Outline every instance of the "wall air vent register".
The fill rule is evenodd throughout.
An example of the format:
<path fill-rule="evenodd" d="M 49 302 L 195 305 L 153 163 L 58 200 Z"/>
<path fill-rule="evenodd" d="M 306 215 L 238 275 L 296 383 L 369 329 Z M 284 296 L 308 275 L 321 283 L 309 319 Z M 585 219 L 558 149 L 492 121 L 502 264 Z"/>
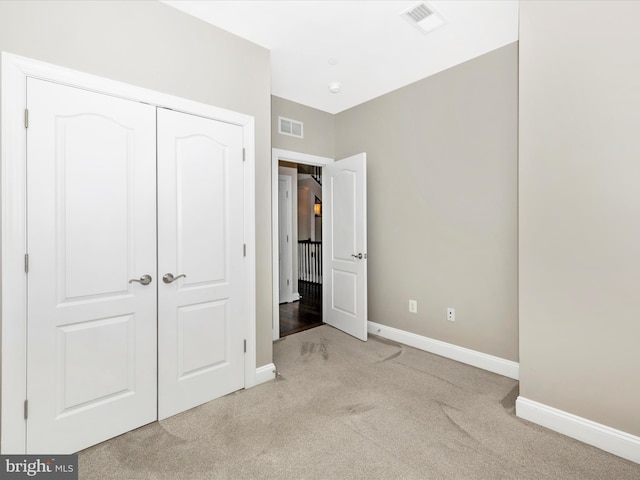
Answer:
<path fill-rule="evenodd" d="M 283 117 L 278 117 L 278 123 L 279 127 L 278 132 L 281 134 L 295 137 L 299 138 L 303 138 L 303 123 L 301 122 Z"/>

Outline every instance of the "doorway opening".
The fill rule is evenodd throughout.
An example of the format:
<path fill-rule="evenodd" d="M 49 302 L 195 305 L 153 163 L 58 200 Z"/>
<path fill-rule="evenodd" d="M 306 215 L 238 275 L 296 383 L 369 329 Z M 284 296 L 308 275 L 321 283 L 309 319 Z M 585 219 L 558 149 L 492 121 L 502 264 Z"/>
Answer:
<path fill-rule="evenodd" d="M 280 160 L 278 164 L 279 186 L 279 264 L 280 280 L 279 289 L 280 337 L 303 331 L 323 324 L 322 311 L 322 167 Z"/>
<path fill-rule="evenodd" d="M 277 149 L 272 149 L 272 216 L 273 302 L 273 340 L 280 339 L 280 285 L 292 283 L 280 282 L 279 201 L 279 161 L 286 161 L 322 167 L 323 183 L 322 193 L 324 206 L 322 236 L 323 249 L 322 268 L 323 272 L 322 313 L 324 322 L 363 341 L 367 340 L 368 323 L 367 316 L 367 237 L 366 152 L 356 154 L 336 162 L 332 159 Z M 285 251 L 292 252 L 291 247 Z M 292 233 L 298 230 L 291 228 Z"/>
<path fill-rule="evenodd" d="M 333 162 L 334 159 L 274 149 L 272 158 L 273 178 L 273 274 L 273 306 L 273 339 L 303 331 L 323 324 L 322 263 L 322 167 Z"/>

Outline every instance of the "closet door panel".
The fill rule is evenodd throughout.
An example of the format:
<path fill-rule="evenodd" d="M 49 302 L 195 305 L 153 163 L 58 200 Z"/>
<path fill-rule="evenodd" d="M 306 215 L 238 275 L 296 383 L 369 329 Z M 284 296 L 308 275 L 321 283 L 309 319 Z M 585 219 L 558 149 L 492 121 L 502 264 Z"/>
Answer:
<path fill-rule="evenodd" d="M 134 281 L 147 274 L 156 282 L 156 260 L 155 109 L 150 106 L 36 79 L 28 79 L 27 94 L 30 122 L 27 132 L 27 229 L 29 261 L 28 287 L 28 320 L 27 397 L 29 401 L 29 416 L 27 422 L 27 453 L 72 453 L 155 420 L 157 416 L 157 370 L 156 283 L 145 285 Z"/>
<path fill-rule="evenodd" d="M 166 277 L 159 285 L 159 418 L 164 418 L 244 387 L 244 353 L 245 323 L 242 304 L 243 224 L 243 194 L 242 127 L 169 110 L 158 110 L 158 260 L 159 274 Z"/>

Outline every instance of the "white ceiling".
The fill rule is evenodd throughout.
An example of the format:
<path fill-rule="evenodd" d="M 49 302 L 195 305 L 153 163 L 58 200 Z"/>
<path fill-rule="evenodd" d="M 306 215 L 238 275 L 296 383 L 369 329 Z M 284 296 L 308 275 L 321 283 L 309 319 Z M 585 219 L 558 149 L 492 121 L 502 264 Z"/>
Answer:
<path fill-rule="evenodd" d="M 329 0 L 307 1 L 244 1 L 168 0 L 163 2 L 185 12 L 269 49 L 271 53 L 272 94 L 331 113 L 337 113 L 515 41 L 518 37 L 518 0 L 512 0 L 431 0 L 425 3 L 446 19 L 446 24 L 426 35 L 401 17 L 401 13 L 421 2 L 417 0 L 407 1 L 335 1 Z M 329 92 L 328 84 L 337 81 L 343 86 L 338 94 Z M 336 65 L 330 64 L 330 59 L 338 60 Z"/>

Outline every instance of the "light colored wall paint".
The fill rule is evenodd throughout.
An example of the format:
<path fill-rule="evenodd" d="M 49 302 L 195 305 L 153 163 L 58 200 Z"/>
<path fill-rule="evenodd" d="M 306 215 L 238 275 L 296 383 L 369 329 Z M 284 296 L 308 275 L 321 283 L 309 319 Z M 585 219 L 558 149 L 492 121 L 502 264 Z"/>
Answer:
<path fill-rule="evenodd" d="M 312 235 L 311 228 L 310 203 L 311 193 L 309 187 L 306 185 L 298 185 L 298 238 L 302 240 L 310 240 Z"/>
<path fill-rule="evenodd" d="M 635 435 L 640 435 L 640 350 L 637 343 L 640 338 L 640 221 L 640 134 L 640 30 L 636 27 L 640 11 L 639 2 L 542 2 L 520 2 L 520 211 L 520 394 L 526 398 Z"/>
<path fill-rule="evenodd" d="M 365 150 L 368 158 L 368 248 L 369 320 L 513 361 L 518 361 L 517 278 L 517 44 L 512 44 L 336 115 L 336 160 Z M 446 321 L 446 307 L 456 308 L 456 323 Z M 418 300 L 418 314 L 408 313 L 408 299 Z"/>
<path fill-rule="evenodd" d="M 321 217 L 315 217 L 314 206 L 316 199 L 322 201 L 322 186 L 307 173 L 298 177 L 298 190 L 302 190 L 306 192 L 303 206 L 299 208 L 299 214 L 301 218 L 300 224 L 305 223 L 301 230 L 299 225 L 299 231 L 305 231 L 304 236 L 299 236 L 300 239 L 304 240 L 321 241 Z"/>
<path fill-rule="evenodd" d="M 270 81 L 269 52 L 265 49 L 187 15 L 161 3 L 148 1 L 104 2 L 51 1 L 37 2 L 0 1 L 0 50 L 113 79 L 251 115 L 256 118 L 256 231 L 258 239 L 271 237 L 270 210 L 270 182 L 259 181 L 270 177 Z M 271 322 L 271 242 L 257 242 L 257 366 L 272 362 Z"/>
<path fill-rule="evenodd" d="M 334 115 L 272 95 L 272 147 L 292 151 L 333 158 L 334 154 L 335 142 Z M 283 135 L 278 133 L 278 120 L 279 116 L 303 122 L 304 126 L 304 139 Z"/>

